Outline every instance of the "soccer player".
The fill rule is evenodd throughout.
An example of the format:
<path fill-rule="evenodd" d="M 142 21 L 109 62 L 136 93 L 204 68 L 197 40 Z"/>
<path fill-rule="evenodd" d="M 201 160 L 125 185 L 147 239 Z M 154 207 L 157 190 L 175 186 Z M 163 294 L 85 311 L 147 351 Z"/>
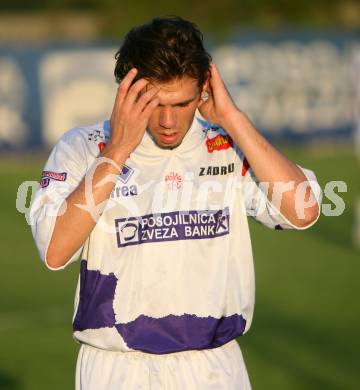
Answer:
<path fill-rule="evenodd" d="M 88 127 L 75 128 L 65 133 L 53 150 L 46 164 L 31 211 L 34 237 L 42 259 L 51 270 L 59 270 L 81 257 L 80 274 L 76 296 L 73 323 L 74 338 L 81 344 L 76 368 L 76 388 L 84 390 L 185 389 L 250 389 L 250 384 L 240 349 L 235 339 L 249 329 L 253 315 L 254 295 L 253 263 L 247 216 L 251 215 L 266 226 L 276 229 L 304 229 L 315 223 L 320 212 L 316 179 L 313 173 L 294 164 L 267 142 L 233 101 L 208 53 L 204 49 L 201 34 L 195 25 L 178 17 L 155 19 L 128 32 L 116 57 L 115 77 L 119 85 L 111 119 Z"/>

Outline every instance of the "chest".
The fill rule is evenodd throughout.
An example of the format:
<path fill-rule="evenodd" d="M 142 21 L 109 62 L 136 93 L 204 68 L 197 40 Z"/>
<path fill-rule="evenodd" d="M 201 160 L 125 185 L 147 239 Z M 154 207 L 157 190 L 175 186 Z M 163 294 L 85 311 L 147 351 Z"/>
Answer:
<path fill-rule="evenodd" d="M 199 147 L 191 153 L 181 154 L 170 154 L 152 159 L 141 158 L 136 156 L 131 156 L 126 162 L 111 194 L 108 210 L 123 216 L 131 214 L 140 215 L 165 212 L 180 211 L 214 209 L 214 203 L 223 204 L 225 199 L 234 183 L 235 179 L 239 177 L 239 160 L 233 149 L 208 151 L 208 149 Z"/>

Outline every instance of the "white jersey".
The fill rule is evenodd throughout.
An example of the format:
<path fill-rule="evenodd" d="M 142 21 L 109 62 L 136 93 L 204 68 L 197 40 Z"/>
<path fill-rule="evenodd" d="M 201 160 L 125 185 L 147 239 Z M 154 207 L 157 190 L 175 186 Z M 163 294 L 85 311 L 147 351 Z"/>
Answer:
<path fill-rule="evenodd" d="M 103 213 L 84 245 L 68 263 L 81 257 L 80 274 L 76 295 L 73 327 L 75 340 L 105 350 L 126 351 L 136 350 L 158 354 L 218 347 L 243 334 L 249 329 L 253 315 L 254 299 L 254 270 L 247 215 L 251 215 L 271 229 L 295 228 L 267 199 L 246 160 L 223 130 L 196 118 L 180 146 L 171 150 L 159 148 L 147 132 L 139 145 L 126 161 Z M 66 133 L 53 150 L 42 174 L 41 187 L 37 193 L 31 209 L 34 236 L 42 259 L 46 262 L 46 254 L 60 204 L 74 190 L 93 164 L 109 137 L 109 121 L 92 126 L 73 129 Z M 312 172 L 304 170 L 307 177 L 317 183 Z M 264 206 L 259 214 L 254 213 L 262 201 Z"/>

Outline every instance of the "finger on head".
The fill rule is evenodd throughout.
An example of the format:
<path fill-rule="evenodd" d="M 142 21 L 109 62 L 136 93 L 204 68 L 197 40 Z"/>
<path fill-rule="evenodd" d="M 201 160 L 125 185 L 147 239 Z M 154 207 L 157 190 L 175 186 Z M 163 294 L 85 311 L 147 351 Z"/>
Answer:
<path fill-rule="evenodd" d="M 132 83 L 138 72 L 136 68 L 132 68 L 121 81 L 118 87 L 115 99 L 114 108 L 114 110 L 120 108 L 127 93 Z"/>
<path fill-rule="evenodd" d="M 125 75 L 124 79 L 127 78 L 134 79 L 134 78 L 138 73 L 138 72 L 137 68 L 133 67 L 135 68 L 130 69 L 128 73 Z"/>
<path fill-rule="evenodd" d="M 146 84 L 140 91 L 138 95 L 138 97 L 142 96 L 143 95 L 149 91 L 152 90 L 153 86 L 154 87 L 150 82 Z"/>
<path fill-rule="evenodd" d="M 138 72 L 139 71 L 135 68 L 132 68 L 125 76 L 122 80 L 119 85 L 118 91 L 121 91 L 126 93 L 127 91 L 130 87 Z"/>
<path fill-rule="evenodd" d="M 149 104 L 151 104 L 151 107 L 155 107 L 160 103 L 160 99 L 158 97 L 154 97 L 150 102 Z"/>
<path fill-rule="evenodd" d="M 136 80 L 136 82 L 134 82 L 130 89 L 137 93 L 140 93 L 140 91 L 145 90 L 145 92 L 148 88 L 149 81 L 143 78 Z"/>
<path fill-rule="evenodd" d="M 150 85 L 146 92 L 150 97 L 151 97 L 155 96 L 159 92 L 161 88 L 156 86 Z"/>
<path fill-rule="evenodd" d="M 159 87 L 149 86 L 149 87 L 146 92 L 145 92 L 140 96 L 139 94 L 139 97 L 137 101 L 138 108 L 141 112 L 144 109 L 145 105 L 146 105 L 156 96 L 160 89 Z"/>
<path fill-rule="evenodd" d="M 213 75 L 218 76 L 219 74 L 219 72 L 215 64 L 213 62 L 211 65 L 210 71 L 212 76 Z"/>
<path fill-rule="evenodd" d="M 151 115 L 154 110 L 158 105 L 160 102 L 160 101 L 156 96 L 151 100 L 150 100 L 148 104 L 145 107 L 142 112 L 142 115 L 145 115 L 145 117 L 150 118 Z"/>
<path fill-rule="evenodd" d="M 128 93 L 127 100 L 130 102 L 132 102 L 138 99 L 139 95 L 143 89 L 144 91 L 149 81 L 145 79 L 139 79 L 131 86 Z"/>

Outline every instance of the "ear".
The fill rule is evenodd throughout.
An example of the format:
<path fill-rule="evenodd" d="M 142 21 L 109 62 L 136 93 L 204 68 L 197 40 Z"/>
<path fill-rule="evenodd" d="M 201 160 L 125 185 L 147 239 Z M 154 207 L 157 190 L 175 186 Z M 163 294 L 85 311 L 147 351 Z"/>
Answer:
<path fill-rule="evenodd" d="M 201 93 L 204 94 L 204 92 L 208 92 L 209 90 L 209 78 L 207 78 L 202 87 Z"/>
<path fill-rule="evenodd" d="M 207 79 L 204 83 L 200 90 L 200 98 L 198 106 L 199 106 L 205 102 L 207 100 L 209 88 L 209 79 Z"/>

